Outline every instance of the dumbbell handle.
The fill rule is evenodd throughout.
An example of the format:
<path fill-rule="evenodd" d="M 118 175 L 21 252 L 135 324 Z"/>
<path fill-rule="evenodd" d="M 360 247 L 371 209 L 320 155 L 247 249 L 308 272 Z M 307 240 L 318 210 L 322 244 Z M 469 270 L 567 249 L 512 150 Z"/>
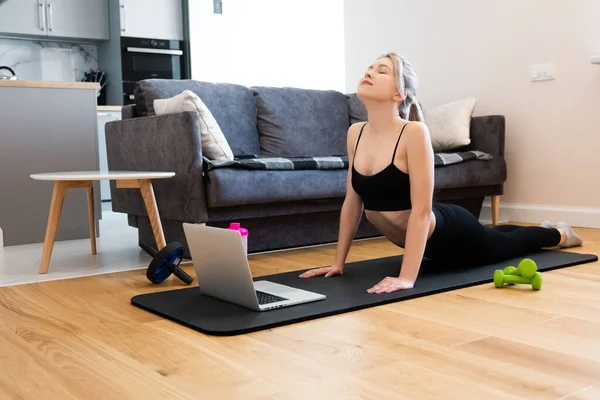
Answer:
<path fill-rule="evenodd" d="M 504 275 L 503 278 L 503 282 L 509 284 L 529 284 L 533 283 L 531 278 L 527 278 L 517 275 Z"/>

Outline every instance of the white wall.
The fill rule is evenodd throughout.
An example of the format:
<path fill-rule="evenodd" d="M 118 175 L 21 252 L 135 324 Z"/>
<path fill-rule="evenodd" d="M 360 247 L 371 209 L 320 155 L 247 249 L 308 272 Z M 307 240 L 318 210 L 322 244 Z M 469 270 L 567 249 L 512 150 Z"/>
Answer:
<path fill-rule="evenodd" d="M 343 91 L 345 86 L 344 23 L 344 0 L 228 0 L 223 2 L 223 15 L 213 14 L 212 0 L 192 0 L 190 4 L 190 32 L 192 71 L 192 78 L 196 80 L 237 83 L 249 86 L 289 86 L 313 89 L 331 89 Z"/>
<path fill-rule="evenodd" d="M 475 115 L 502 114 L 507 118 L 506 148 L 508 167 L 508 179 L 502 201 L 501 218 L 526 222 L 537 222 L 546 218 L 565 218 L 580 226 L 600 226 L 600 72 L 600 65 L 590 64 L 591 56 L 600 54 L 600 1 L 596 0 L 526 0 L 485 1 L 477 0 L 345 0 L 346 91 L 353 91 L 366 66 L 379 54 L 386 51 L 395 51 L 409 58 L 419 75 L 421 86 L 418 98 L 426 108 L 470 96 L 478 98 Z M 530 65 L 547 62 L 556 63 L 556 80 L 534 83 L 530 81 Z"/>

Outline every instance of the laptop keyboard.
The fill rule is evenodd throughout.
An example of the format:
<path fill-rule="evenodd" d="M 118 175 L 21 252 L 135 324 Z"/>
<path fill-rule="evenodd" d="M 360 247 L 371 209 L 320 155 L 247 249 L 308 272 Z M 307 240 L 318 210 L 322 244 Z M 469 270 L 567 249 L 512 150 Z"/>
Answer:
<path fill-rule="evenodd" d="M 272 303 L 280 301 L 288 300 L 288 299 L 271 294 L 256 290 L 256 294 L 260 305 Z"/>

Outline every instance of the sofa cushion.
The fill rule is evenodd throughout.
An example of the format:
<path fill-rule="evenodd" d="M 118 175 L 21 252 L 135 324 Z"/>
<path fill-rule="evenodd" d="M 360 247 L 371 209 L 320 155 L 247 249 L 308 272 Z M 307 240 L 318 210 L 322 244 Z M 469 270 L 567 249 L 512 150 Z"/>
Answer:
<path fill-rule="evenodd" d="M 507 177 L 507 172 L 505 159 L 501 157 L 496 156 L 489 160 L 472 160 L 462 163 L 454 164 L 435 169 L 435 189 L 445 189 L 503 184 Z"/>
<path fill-rule="evenodd" d="M 348 103 L 349 114 L 350 120 L 350 124 L 356 124 L 354 123 L 364 122 L 368 120 L 368 115 L 366 107 L 358 97 L 356 93 L 352 93 L 346 95 Z"/>
<path fill-rule="evenodd" d="M 470 97 L 465 99 L 424 110 L 424 117 L 425 123 L 429 129 L 432 145 L 434 151 L 447 151 L 462 147 L 470 144 L 470 125 L 476 101 L 475 97 Z"/>
<path fill-rule="evenodd" d="M 346 195 L 347 169 L 315 170 L 257 170 L 223 167 L 210 170 L 206 173 L 207 182 L 206 189 L 208 207 L 221 207 L 254 204 L 334 198 L 342 198 Z M 505 159 L 501 157 L 495 157 L 490 160 L 472 160 L 435 168 L 435 190 L 504 184 L 507 177 L 507 172 Z"/>
<path fill-rule="evenodd" d="M 187 90 L 196 94 L 210 110 L 221 129 L 234 155 L 257 154 L 260 150 L 256 125 L 256 104 L 252 93 L 249 88 L 241 85 L 221 83 L 212 83 L 190 80 L 147 79 L 137 83 L 134 91 L 136 108 L 140 117 L 155 115 L 154 100 L 171 98 Z"/>
<path fill-rule="evenodd" d="M 154 108 L 157 115 L 172 114 L 179 113 L 185 111 L 196 111 L 199 115 L 200 131 L 202 146 L 202 155 L 211 160 L 233 160 L 234 158 L 230 147 L 220 127 L 211 112 L 197 95 L 189 90 L 185 90 L 179 95 L 166 99 L 156 99 L 154 102 Z"/>
<path fill-rule="evenodd" d="M 208 172 L 206 189 L 207 203 L 208 207 L 222 207 L 236 205 L 240 205 L 321 199 L 336 197 L 344 197 L 346 192 L 346 185 L 347 169 L 327 170 L 295 170 L 285 171 L 277 170 L 273 171 L 265 170 L 243 170 L 232 168 L 219 168 Z"/>
<path fill-rule="evenodd" d="M 341 155 L 346 154 L 346 140 L 349 123 L 348 103 L 344 94 L 330 90 L 316 90 L 293 88 L 252 87 L 256 99 L 257 111 L 257 119 L 261 154 L 268 156 L 299 157 Z"/>

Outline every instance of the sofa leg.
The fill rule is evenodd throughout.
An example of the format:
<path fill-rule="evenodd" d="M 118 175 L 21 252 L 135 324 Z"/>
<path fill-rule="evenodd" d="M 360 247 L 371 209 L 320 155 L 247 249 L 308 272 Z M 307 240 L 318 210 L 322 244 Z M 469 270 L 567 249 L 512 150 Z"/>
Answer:
<path fill-rule="evenodd" d="M 499 222 L 499 208 L 500 196 L 498 195 L 493 195 L 495 196 L 491 196 L 492 214 L 492 222 L 493 226 L 497 226 Z"/>

